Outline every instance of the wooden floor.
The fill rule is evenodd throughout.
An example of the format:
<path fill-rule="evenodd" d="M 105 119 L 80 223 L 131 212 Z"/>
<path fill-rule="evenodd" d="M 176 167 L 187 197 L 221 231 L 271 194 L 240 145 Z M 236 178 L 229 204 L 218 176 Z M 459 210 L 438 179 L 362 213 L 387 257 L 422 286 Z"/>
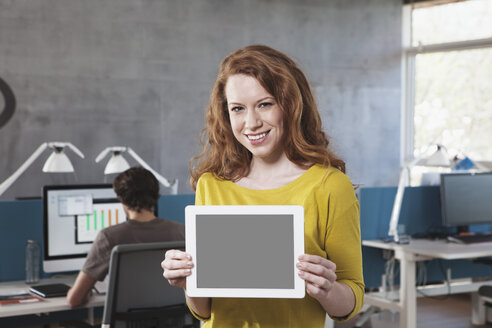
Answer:
<path fill-rule="evenodd" d="M 417 302 L 417 328 L 479 328 L 492 327 L 492 324 L 484 325 L 471 325 L 471 298 L 470 294 L 458 294 L 449 296 L 444 299 L 419 298 Z M 399 320 L 398 314 L 395 314 L 388 311 L 386 311 L 373 315 L 363 326 L 363 328 L 397 328 Z M 354 327 L 357 321 L 358 317 L 343 323 L 335 323 L 335 328 L 350 328 Z"/>

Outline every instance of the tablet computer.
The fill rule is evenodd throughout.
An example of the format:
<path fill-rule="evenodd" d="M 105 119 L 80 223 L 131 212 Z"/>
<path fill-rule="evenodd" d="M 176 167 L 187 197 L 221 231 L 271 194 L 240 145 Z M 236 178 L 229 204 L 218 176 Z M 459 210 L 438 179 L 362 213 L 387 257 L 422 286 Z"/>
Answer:
<path fill-rule="evenodd" d="M 186 206 L 185 211 L 186 235 L 186 251 L 191 254 L 194 264 L 191 275 L 187 277 L 187 294 L 191 297 L 233 297 L 256 298 L 303 298 L 305 294 L 305 282 L 298 275 L 296 264 L 300 255 L 304 253 L 304 210 L 302 206 L 285 205 L 237 206 L 210 206 Z"/>

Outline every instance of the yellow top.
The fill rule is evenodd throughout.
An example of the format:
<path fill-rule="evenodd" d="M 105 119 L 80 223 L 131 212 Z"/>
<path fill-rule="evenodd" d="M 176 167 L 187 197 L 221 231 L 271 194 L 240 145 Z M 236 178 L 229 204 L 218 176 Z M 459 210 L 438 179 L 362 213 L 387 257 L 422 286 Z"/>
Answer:
<path fill-rule="evenodd" d="M 244 188 L 230 181 L 219 180 L 209 173 L 203 174 L 198 181 L 196 193 L 196 205 L 303 205 L 305 213 L 305 253 L 322 256 L 331 260 L 336 264 L 337 281 L 347 284 L 354 292 L 356 303 L 352 312 L 344 318 L 333 318 L 337 320 L 345 320 L 358 313 L 363 304 L 364 286 L 362 271 L 362 262 L 359 217 L 359 204 L 352 185 L 348 177 L 335 168 L 328 168 L 318 165 L 314 165 L 298 178 L 286 185 L 279 188 L 266 190 L 255 190 Z M 223 298 L 212 298 L 210 319 L 198 318 L 207 321 L 204 327 L 210 328 L 251 327 L 259 328 L 276 327 L 324 327 L 326 313 L 318 301 L 307 294 L 303 299 Z"/>

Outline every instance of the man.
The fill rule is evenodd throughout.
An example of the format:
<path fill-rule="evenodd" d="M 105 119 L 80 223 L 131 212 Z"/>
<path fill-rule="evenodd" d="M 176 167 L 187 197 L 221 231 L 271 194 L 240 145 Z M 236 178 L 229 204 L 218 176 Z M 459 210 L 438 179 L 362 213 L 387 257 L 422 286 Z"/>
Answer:
<path fill-rule="evenodd" d="M 127 169 L 116 177 L 113 183 L 113 188 L 119 200 L 122 204 L 128 220 L 120 224 L 107 227 L 99 232 L 88 254 L 86 261 L 73 286 L 67 294 L 67 301 L 72 308 L 86 302 L 96 281 L 103 281 L 109 270 L 110 255 L 113 247 L 120 244 L 141 243 L 184 240 L 185 236 L 184 225 L 179 222 L 158 218 L 154 214 L 159 196 L 159 185 L 157 180 L 151 172 L 141 167 Z"/>

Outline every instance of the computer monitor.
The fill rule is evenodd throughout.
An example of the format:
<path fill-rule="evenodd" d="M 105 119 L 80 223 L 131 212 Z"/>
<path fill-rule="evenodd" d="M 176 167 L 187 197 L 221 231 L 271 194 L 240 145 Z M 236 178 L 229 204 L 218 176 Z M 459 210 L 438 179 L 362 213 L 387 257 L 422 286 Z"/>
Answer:
<path fill-rule="evenodd" d="M 77 271 L 82 268 L 86 256 L 98 232 L 104 228 L 127 220 L 123 208 L 110 184 L 102 184 L 98 185 L 67 185 L 43 186 L 44 223 L 44 249 L 43 268 L 44 272 L 54 272 Z"/>
<path fill-rule="evenodd" d="M 440 183 L 441 205 L 443 224 L 445 226 L 458 228 L 458 232 L 467 232 L 470 225 L 481 224 L 492 224 L 492 172 L 486 173 L 457 173 L 441 174 Z"/>

